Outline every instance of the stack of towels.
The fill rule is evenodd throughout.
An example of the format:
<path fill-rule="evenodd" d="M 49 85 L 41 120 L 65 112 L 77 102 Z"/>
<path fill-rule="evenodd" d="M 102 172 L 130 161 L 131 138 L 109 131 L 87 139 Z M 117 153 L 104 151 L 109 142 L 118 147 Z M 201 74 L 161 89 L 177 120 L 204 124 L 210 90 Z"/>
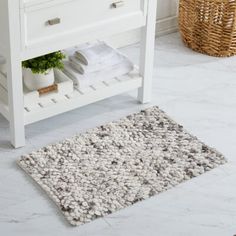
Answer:
<path fill-rule="evenodd" d="M 125 56 L 121 54 L 116 50 L 109 46 L 103 42 L 97 42 L 95 43 L 88 43 L 80 46 L 75 49 L 76 50 L 66 51 L 68 55 L 68 61 L 64 61 L 64 73 L 68 75 L 73 81 L 76 88 L 82 89 L 95 84 L 100 81 L 104 81 L 127 74 L 133 70 L 134 66 Z"/>

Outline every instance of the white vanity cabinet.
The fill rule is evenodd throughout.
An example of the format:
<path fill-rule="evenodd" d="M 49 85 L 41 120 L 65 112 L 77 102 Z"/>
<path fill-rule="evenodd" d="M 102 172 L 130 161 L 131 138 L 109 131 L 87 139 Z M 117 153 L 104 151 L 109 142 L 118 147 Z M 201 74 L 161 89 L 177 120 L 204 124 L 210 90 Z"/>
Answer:
<path fill-rule="evenodd" d="M 151 93 L 151 85 L 153 64 L 156 14 L 156 0 L 0 0 L 0 54 L 6 58 L 7 64 L 7 75 L 6 80 L 7 86 L 3 88 L 0 83 L 0 112 L 9 120 L 11 133 L 11 142 L 14 147 L 20 147 L 25 145 L 25 136 L 24 129 L 25 125 L 60 114 L 67 111 L 134 89 L 139 89 L 139 100 L 144 103 L 150 101 Z M 46 105 L 38 104 L 30 108 L 25 107 L 24 103 L 21 62 L 25 60 L 49 53 L 54 51 L 61 50 L 83 43 L 97 39 L 104 38 L 140 27 L 142 28 L 141 51 L 140 65 L 132 72 L 126 76 L 119 78 L 115 78 L 109 83 L 103 83 L 88 90 L 82 91 L 75 89 L 72 97 L 67 96 L 59 102 L 55 100 Z"/>
<path fill-rule="evenodd" d="M 126 0 L 115 2 L 108 0 L 64 0 L 62 1 L 48 1 L 41 4 L 40 5 L 31 3 L 25 4 L 21 10 L 22 34 L 22 46 L 29 50 L 36 47 L 44 47 L 45 49 L 50 45 L 62 41 L 69 46 L 72 44 L 78 44 L 78 41 L 85 41 L 90 40 L 96 37 L 101 37 L 125 31 L 145 25 L 146 21 L 147 0 Z"/>

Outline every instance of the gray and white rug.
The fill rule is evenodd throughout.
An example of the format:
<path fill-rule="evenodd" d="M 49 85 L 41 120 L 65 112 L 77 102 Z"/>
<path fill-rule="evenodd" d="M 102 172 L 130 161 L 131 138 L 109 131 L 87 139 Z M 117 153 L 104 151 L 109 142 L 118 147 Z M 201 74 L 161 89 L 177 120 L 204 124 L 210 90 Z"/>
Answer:
<path fill-rule="evenodd" d="M 79 225 L 109 214 L 155 195 L 175 186 L 184 181 L 188 180 L 225 163 L 225 158 L 217 151 L 207 146 L 184 130 L 182 126 L 173 121 L 162 111 L 157 106 L 131 115 L 116 122 L 112 122 L 56 144 L 48 146 L 28 155 L 23 156 L 19 161 L 19 165 L 41 186 L 58 206 L 72 225 Z"/>

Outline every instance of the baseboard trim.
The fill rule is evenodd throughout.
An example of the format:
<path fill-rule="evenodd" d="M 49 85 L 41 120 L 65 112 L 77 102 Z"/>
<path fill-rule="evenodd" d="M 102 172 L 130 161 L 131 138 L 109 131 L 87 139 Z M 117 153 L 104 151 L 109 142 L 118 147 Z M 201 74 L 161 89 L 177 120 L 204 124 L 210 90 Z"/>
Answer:
<path fill-rule="evenodd" d="M 134 30 L 129 32 L 114 36 L 108 39 L 104 39 L 110 44 L 115 47 L 122 47 L 136 43 L 140 41 L 140 30 Z M 157 20 L 156 25 L 156 35 L 159 36 L 160 36 L 172 33 L 177 31 L 178 29 L 178 17 L 176 16 L 171 16 L 171 17 L 160 19 Z"/>
<path fill-rule="evenodd" d="M 156 25 L 156 35 L 159 36 L 160 36 L 175 32 L 178 30 L 178 18 L 177 16 L 174 16 L 170 17 L 162 19 L 157 20 Z"/>

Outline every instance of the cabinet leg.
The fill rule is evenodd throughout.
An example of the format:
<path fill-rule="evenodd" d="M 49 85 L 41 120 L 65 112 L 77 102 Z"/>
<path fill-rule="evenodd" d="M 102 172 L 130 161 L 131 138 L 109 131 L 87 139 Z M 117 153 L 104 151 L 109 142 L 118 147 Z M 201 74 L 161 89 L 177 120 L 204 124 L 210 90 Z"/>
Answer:
<path fill-rule="evenodd" d="M 25 146 L 25 139 L 24 130 L 24 126 L 22 127 L 16 127 L 16 125 L 13 120 L 11 123 L 10 121 L 10 130 L 11 140 L 10 140 L 13 147 L 16 148 L 20 148 L 24 146 Z"/>
<path fill-rule="evenodd" d="M 21 62 L 13 59 L 10 56 L 7 62 L 8 68 L 7 74 L 8 88 L 8 98 L 9 114 L 10 130 L 11 144 L 16 148 L 23 147 L 25 144 L 25 137 L 24 116 L 24 107 L 23 96 L 22 75 Z"/>
<path fill-rule="evenodd" d="M 19 18 L 20 0 L 12 0 L 10 1 L 6 1 L 8 8 L 7 14 L 8 14 L 7 26 L 6 35 L 6 41 L 8 44 L 6 45 L 7 51 L 6 60 L 7 58 L 7 75 L 8 95 L 9 117 L 10 127 L 11 143 L 16 149 L 25 145 L 24 115 L 24 106 L 23 95 L 22 76 L 21 56 L 20 25 Z"/>
<path fill-rule="evenodd" d="M 143 84 L 141 88 L 139 89 L 138 94 L 138 100 L 142 103 L 147 103 L 151 102 L 152 87 L 153 67 L 154 58 L 155 50 L 155 40 L 156 18 L 156 13 L 157 1 L 155 0 L 149 0 L 148 5 L 147 18 L 147 22 L 146 26 L 142 28 L 141 37 L 141 42 L 140 63 L 140 73 L 143 78 Z"/>

